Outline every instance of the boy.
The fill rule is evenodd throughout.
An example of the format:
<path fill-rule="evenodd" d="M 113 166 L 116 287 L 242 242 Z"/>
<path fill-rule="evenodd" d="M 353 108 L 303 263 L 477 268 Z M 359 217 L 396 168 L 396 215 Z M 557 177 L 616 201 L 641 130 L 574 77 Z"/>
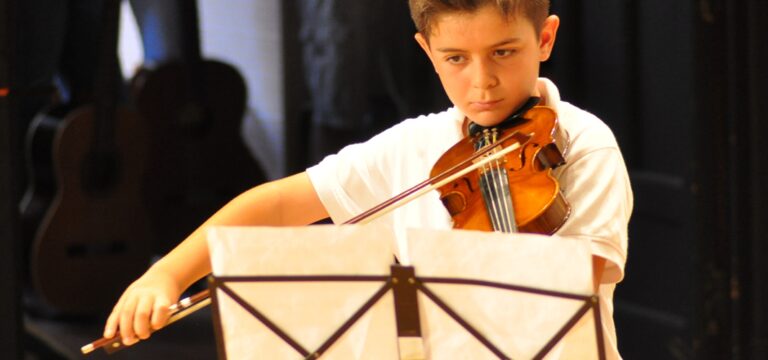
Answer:
<path fill-rule="evenodd" d="M 632 207 L 632 195 L 625 166 L 614 137 L 606 125 L 594 116 L 560 100 L 557 88 L 548 80 L 538 78 L 540 63 L 550 57 L 560 20 L 549 14 L 549 2 L 545 0 L 410 0 L 411 13 L 418 31 L 415 37 L 431 61 L 454 107 L 443 112 L 406 120 L 362 144 L 351 145 L 302 173 L 256 187 L 238 196 L 214 215 L 170 253 L 155 264 L 124 292 L 107 321 L 104 337 L 113 337 L 119 331 L 127 345 L 148 338 L 152 329 L 162 328 L 169 316 L 168 306 L 176 301 L 185 288 L 210 272 L 209 256 L 203 229 L 210 225 L 305 225 L 330 216 L 338 224 L 428 178 L 432 164 L 451 146 L 463 137 L 461 128 L 465 118 L 484 126 L 496 125 L 519 108 L 532 96 L 542 97 L 542 104 L 556 109 L 560 123 L 560 134 L 566 145 L 561 149 L 567 163 L 554 172 L 572 210 L 570 217 L 557 232 L 558 236 L 589 239 L 591 245 L 596 289 L 600 294 L 608 358 L 619 358 L 612 316 L 612 297 L 615 284 L 622 279 L 627 247 L 627 225 Z M 381 219 L 397 229 L 409 227 L 451 228 L 450 218 L 434 191 Z"/>

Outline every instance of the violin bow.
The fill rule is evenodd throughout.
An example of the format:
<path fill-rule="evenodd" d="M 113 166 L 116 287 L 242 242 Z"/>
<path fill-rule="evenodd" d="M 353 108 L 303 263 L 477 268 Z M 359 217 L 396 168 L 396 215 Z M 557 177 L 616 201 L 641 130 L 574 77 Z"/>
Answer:
<path fill-rule="evenodd" d="M 405 205 L 428 192 L 438 188 L 456 179 L 482 167 L 505 156 L 509 153 L 518 149 L 531 138 L 532 134 L 522 134 L 515 132 L 494 143 L 478 150 L 471 157 L 438 175 L 417 185 L 355 217 L 345 221 L 343 225 L 358 224 L 363 224 L 374 220 L 396 209 Z M 207 288 L 168 307 L 172 313 L 166 326 L 210 304 L 210 292 Z M 82 354 L 88 354 L 102 347 L 109 355 L 126 347 L 119 336 L 109 338 L 102 338 L 81 347 Z M 488 155 L 489 152 L 511 138 L 517 138 L 517 142 L 511 144 L 492 154 Z M 465 165 L 474 161 L 484 156 L 482 160 L 477 161 L 468 166 Z"/>
<path fill-rule="evenodd" d="M 184 299 L 170 306 L 169 309 L 172 313 L 165 326 L 169 325 L 198 310 L 210 304 L 211 302 L 209 291 L 206 289 Z M 83 354 L 88 354 L 102 347 L 109 355 L 126 347 L 120 336 L 115 336 L 111 338 L 103 337 L 80 348 Z"/>

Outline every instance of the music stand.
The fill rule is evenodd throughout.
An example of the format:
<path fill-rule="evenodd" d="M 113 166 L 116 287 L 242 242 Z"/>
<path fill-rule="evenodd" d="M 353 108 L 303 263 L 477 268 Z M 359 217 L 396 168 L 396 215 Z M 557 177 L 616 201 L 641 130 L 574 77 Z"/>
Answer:
<path fill-rule="evenodd" d="M 312 359 L 317 358 L 415 359 L 420 358 L 541 358 L 605 358 L 598 300 L 591 292 L 591 257 L 587 242 L 532 235 L 515 234 L 512 241 L 510 235 L 467 231 L 408 230 L 407 248 L 397 251 L 411 263 L 393 265 L 394 235 L 386 229 L 372 225 L 318 226 L 297 228 L 239 227 L 218 227 L 209 233 L 213 275 L 209 278 L 214 309 L 214 324 L 220 358 Z"/>

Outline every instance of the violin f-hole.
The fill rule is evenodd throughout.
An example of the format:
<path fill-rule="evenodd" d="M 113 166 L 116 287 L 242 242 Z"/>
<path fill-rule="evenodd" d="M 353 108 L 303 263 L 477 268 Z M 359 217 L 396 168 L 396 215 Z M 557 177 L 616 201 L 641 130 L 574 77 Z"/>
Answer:
<path fill-rule="evenodd" d="M 442 203 L 446 209 L 452 217 L 466 210 L 467 204 L 466 198 L 463 193 L 457 191 L 453 191 L 446 194 L 441 198 Z"/>

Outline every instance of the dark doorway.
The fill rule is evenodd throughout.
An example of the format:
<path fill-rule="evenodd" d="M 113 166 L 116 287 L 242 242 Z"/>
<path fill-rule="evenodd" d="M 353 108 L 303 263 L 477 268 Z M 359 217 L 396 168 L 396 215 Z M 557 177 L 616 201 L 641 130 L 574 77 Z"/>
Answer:
<path fill-rule="evenodd" d="M 760 186 L 766 179 L 765 156 L 761 156 L 760 135 L 765 133 L 765 87 L 768 38 L 759 28 L 760 21 L 768 19 L 768 4 L 759 0 L 638 1 L 554 0 L 553 11 L 563 18 L 558 49 L 545 71 L 561 85 L 564 99 L 570 99 L 604 119 L 614 131 L 627 161 L 635 195 L 635 209 L 630 227 L 630 248 L 625 280 L 616 288 L 615 311 L 621 354 L 628 359 L 750 359 L 766 357 L 765 268 L 758 260 L 767 253 L 762 241 L 766 218 L 765 193 Z"/>

